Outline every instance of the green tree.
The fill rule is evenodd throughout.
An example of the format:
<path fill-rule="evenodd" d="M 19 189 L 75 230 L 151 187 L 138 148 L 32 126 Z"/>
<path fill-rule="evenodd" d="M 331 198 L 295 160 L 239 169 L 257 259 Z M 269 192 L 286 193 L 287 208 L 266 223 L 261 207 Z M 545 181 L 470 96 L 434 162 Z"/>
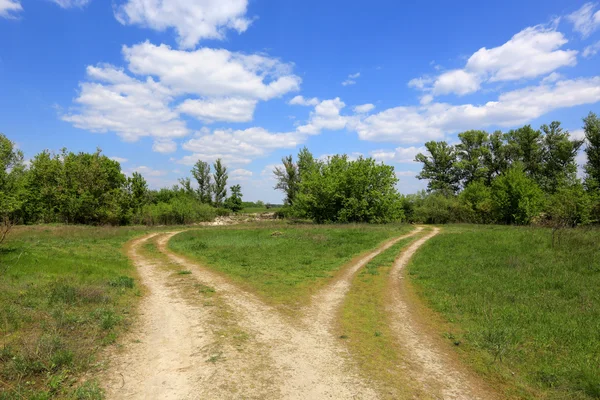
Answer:
<path fill-rule="evenodd" d="M 415 161 L 423 163 L 423 169 L 417 177 L 419 179 L 429 179 L 427 187 L 428 191 L 441 191 L 447 193 L 454 193 L 458 192 L 460 179 L 459 172 L 456 167 L 457 157 L 454 147 L 448 145 L 445 141 L 439 142 L 431 141 L 424 144 L 430 155 L 426 156 L 420 153 L 416 156 Z"/>
<path fill-rule="evenodd" d="M 509 131 L 506 136 L 507 142 L 507 154 L 512 164 L 520 162 L 523 166 L 524 172 L 531 178 L 537 180 L 542 174 L 543 159 L 544 155 L 543 149 L 542 134 L 541 130 L 534 130 L 529 124 L 519 129 Z"/>
<path fill-rule="evenodd" d="M 459 199 L 468 215 L 465 216 L 465 219 L 470 222 L 477 223 L 488 223 L 493 222 L 493 211 L 492 192 L 490 187 L 482 180 L 470 182 L 459 195 Z"/>
<path fill-rule="evenodd" d="M 504 173 L 496 178 L 492 184 L 492 198 L 493 204 L 498 220 L 508 224 L 528 224 L 535 217 L 539 214 L 543 207 L 543 193 L 535 181 L 527 176 L 522 165 L 518 163 Z"/>
<path fill-rule="evenodd" d="M 503 173 L 508 169 L 510 164 L 508 147 L 505 143 L 505 135 L 500 131 L 496 131 L 489 136 L 487 144 L 487 151 L 484 155 L 484 162 L 487 174 L 486 179 L 486 184 L 491 185 L 492 180 Z"/>
<path fill-rule="evenodd" d="M 580 181 L 573 184 L 565 184 L 557 187 L 555 191 L 550 197 L 547 208 L 550 219 L 555 228 L 568 227 L 572 227 L 589 223 L 591 215 L 591 200 Z"/>
<path fill-rule="evenodd" d="M 192 173 L 198 184 L 198 195 L 201 202 L 206 204 L 210 204 L 212 199 L 212 195 L 211 170 L 210 165 L 206 162 L 198 160 L 192 169 Z"/>
<path fill-rule="evenodd" d="M 488 135 L 485 131 L 471 130 L 458 134 L 460 141 L 455 147 L 457 158 L 456 168 L 458 169 L 460 177 L 465 187 L 472 182 L 485 178 L 488 174 L 487 166 L 485 161 L 490 158 L 488 154 L 490 150 L 488 144 Z"/>
<path fill-rule="evenodd" d="M 214 183 L 213 186 L 214 198 L 214 202 L 217 207 L 221 207 L 223 204 L 223 202 L 227 195 L 227 191 L 226 187 L 228 178 L 227 169 L 222 163 L 221 159 L 217 159 L 213 166 L 214 170 L 213 179 Z"/>
<path fill-rule="evenodd" d="M 142 206 L 147 203 L 148 191 L 148 186 L 146 181 L 144 177 L 138 172 L 133 172 L 132 176 L 128 178 L 127 183 L 128 188 L 131 198 L 131 208 L 136 211 L 139 211 Z"/>
<path fill-rule="evenodd" d="M 9 232 L 16 221 L 17 215 L 21 212 L 25 194 L 24 186 L 25 180 L 25 174 L 24 157 L 22 151 L 18 150 L 13 142 L 8 139 L 5 135 L 0 134 L 0 244 L 4 241 Z"/>
<path fill-rule="evenodd" d="M 588 191 L 592 192 L 596 195 L 600 195 L 600 120 L 594 113 L 590 112 L 588 116 L 584 120 L 584 129 L 587 146 L 585 150 L 587 157 L 587 162 L 584 167 L 585 175 L 585 184 Z"/>
<path fill-rule="evenodd" d="M 574 182 L 576 178 L 577 166 L 575 159 L 578 152 L 584 141 L 580 140 L 571 140 L 568 132 L 563 130 L 560 126 L 560 122 L 555 121 L 548 125 L 542 125 L 541 129 L 545 134 L 543 139 L 542 162 L 540 185 L 545 192 L 550 193 L 554 193 L 560 185 L 566 184 L 569 182 Z"/>
<path fill-rule="evenodd" d="M 282 162 L 283 166 L 277 166 L 273 171 L 276 181 L 275 189 L 283 191 L 286 195 L 285 202 L 286 205 L 292 205 L 297 195 L 300 177 L 299 178 L 298 166 L 293 161 L 292 155 L 290 155 L 282 158 Z"/>
<path fill-rule="evenodd" d="M 241 186 L 238 184 L 230 187 L 231 192 L 231 196 L 226 199 L 224 206 L 234 212 L 240 212 L 243 208 L 243 203 L 242 198 L 243 196 L 241 192 Z"/>

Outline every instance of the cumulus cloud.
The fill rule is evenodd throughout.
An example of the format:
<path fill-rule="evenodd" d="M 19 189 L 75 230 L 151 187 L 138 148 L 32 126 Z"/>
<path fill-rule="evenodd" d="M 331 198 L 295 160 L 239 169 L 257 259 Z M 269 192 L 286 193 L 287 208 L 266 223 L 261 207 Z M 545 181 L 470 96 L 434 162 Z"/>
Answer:
<path fill-rule="evenodd" d="M 229 178 L 232 180 L 236 180 L 241 181 L 249 178 L 253 176 L 253 172 L 245 169 L 235 169 L 229 173 Z"/>
<path fill-rule="evenodd" d="M 297 131 L 304 134 L 313 135 L 319 134 L 323 130 L 339 130 L 344 128 L 348 122 L 348 117 L 342 116 L 339 112 L 345 107 L 345 103 L 338 97 L 336 98 L 322 101 L 315 106 L 315 110 L 311 112 L 308 123 L 297 127 Z"/>
<path fill-rule="evenodd" d="M 206 123 L 211 123 L 216 121 L 235 122 L 247 122 L 252 120 L 257 101 L 252 99 L 236 98 L 215 98 L 213 99 L 200 100 L 196 99 L 187 99 L 178 106 L 178 110 L 183 113 L 190 115 Z"/>
<path fill-rule="evenodd" d="M 115 8 L 115 16 L 122 25 L 137 25 L 160 31 L 172 29 L 176 32 L 178 44 L 182 48 L 194 48 L 201 39 L 214 39 L 223 40 L 228 29 L 241 33 L 247 30 L 252 21 L 246 17 L 248 0 L 196 0 L 192 1 L 186 0 L 127 0 L 125 3 Z"/>
<path fill-rule="evenodd" d="M 359 105 L 354 107 L 353 109 L 355 113 L 360 114 L 364 114 L 368 113 L 374 109 L 375 107 L 375 105 L 368 103 L 367 104 Z"/>
<path fill-rule="evenodd" d="M 376 150 L 371 152 L 370 155 L 374 158 L 379 161 L 386 162 L 409 163 L 414 162 L 415 157 L 418 153 L 422 153 L 426 151 L 425 147 L 418 147 L 412 146 L 410 147 L 398 147 L 393 150 Z"/>
<path fill-rule="evenodd" d="M 153 144 L 152 148 L 154 152 L 165 153 L 172 153 L 176 151 L 177 149 L 177 144 L 172 140 L 156 140 Z"/>
<path fill-rule="evenodd" d="M 9 19 L 16 18 L 19 12 L 23 11 L 22 4 L 21 6 L 20 0 L 0 0 L 0 18 L 5 18 Z"/>
<path fill-rule="evenodd" d="M 529 27 L 516 34 L 508 41 L 500 46 L 488 49 L 483 47 L 470 56 L 464 68 L 447 71 L 433 78 L 427 76 L 413 79 L 408 83 L 409 87 L 413 87 L 427 92 L 434 96 L 448 94 L 464 95 L 478 91 L 484 82 L 490 82 L 511 81 L 535 78 L 552 72 L 561 67 L 576 65 L 577 50 L 561 50 L 567 41 L 563 34 L 551 27 L 539 26 Z M 428 96 L 425 100 L 431 101 Z"/>
<path fill-rule="evenodd" d="M 112 156 L 114 157 L 108 157 L 112 160 L 118 162 L 122 164 L 122 163 L 126 163 L 128 160 L 128 159 L 116 156 Z"/>
<path fill-rule="evenodd" d="M 600 102 L 600 77 L 568 80 L 561 80 L 553 83 L 531 86 L 501 94 L 496 101 L 492 101 L 479 105 L 469 104 L 455 105 L 444 103 L 431 103 L 424 106 L 394 107 L 369 116 L 354 123 L 353 126 L 362 140 L 387 141 L 405 143 L 421 143 L 428 140 L 442 140 L 446 134 L 468 129 L 475 126 L 484 127 L 492 125 L 507 127 L 525 123 L 556 109 Z"/>
<path fill-rule="evenodd" d="M 255 127 L 243 130 L 221 129 L 212 132 L 204 130 L 188 141 L 183 144 L 183 148 L 193 153 L 182 158 L 180 162 L 191 166 L 199 159 L 212 162 L 220 157 L 228 164 L 237 165 L 250 163 L 254 159 L 265 155 L 272 150 L 286 148 L 293 148 L 304 141 L 304 136 L 296 132 L 280 133 L 272 133 L 263 128 Z"/>
<path fill-rule="evenodd" d="M 288 104 L 292 105 L 311 106 L 315 106 L 319 103 L 319 99 L 315 97 L 311 98 L 305 98 L 301 95 L 297 95 L 288 102 Z"/>
<path fill-rule="evenodd" d="M 298 90 L 301 82 L 300 78 L 292 73 L 292 65 L 283 63 L 277 59 L 261 55 L 248 55 L 221 49 L 202 48 L 194 51 L 175 50 L 164 44 L 158 46 L 147 42 L 129 47 L 123 46 L 123 53 L 131 71 L 136 74 L 155 76 L 165 85 L 180 94 L 190 93 L 202 96 L 221 97 L 228 96 L 267 100 L 281 96 L 289 92 Z"/>
<path fill-rule="evenodd" d="M 596 5 L 590 2 L 591 3 L 586 3 L 579 9 L 566 17 L 573 25 L 573 29 L 585 38 L 592 34 L 596 30 L 600 27 L 600 10 L 595 11 Z"/>

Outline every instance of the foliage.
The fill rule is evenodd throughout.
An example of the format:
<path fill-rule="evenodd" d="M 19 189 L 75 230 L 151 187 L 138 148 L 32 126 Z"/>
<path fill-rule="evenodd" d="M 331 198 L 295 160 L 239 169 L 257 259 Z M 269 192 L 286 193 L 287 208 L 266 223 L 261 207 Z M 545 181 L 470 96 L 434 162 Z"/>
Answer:
<path fill-rule="evenodd" d="M 234 212 L 239 212 L 244 208 L 242 200 L 241 186 L 239 184 L 230 187 L 231 192 L 231 196 L 225 201 L 224 206 L 228 209 Z"/>
<path fill-rule="evenodd" d="M 584 120 L 584 129 L 587 146 L 585 150 L 587 157 L 587 163 L 585 166 L 585 183 L 588 190 L 596 193 L 600 193 L 600 120 L 594 113 L 590 113 Z"/>
<path fill-rule="evenodd" d="M 212 194 L 211 171 L 210 166 L 208 163 L 201 160 L 198 160 L 191 171 L 198 185 L 198 196 L 200 201 L 206 204 L 210 204 L 212 200 Z"/>
<path fill-rule="evenodd" d="M 142 207 L 141 211 L 135 216 L 134 222 L 149 225 L 159 225 L 190 224 L 200 222 L 211 221 L 216 217 L 216 210 L 207 204 L 200 203 L 196 198 L 187 194 L 182 194 L 173 198 L 167 202 L 161 202 L 154 204 L 148 204 Z"/>
<path fill-rule="evenodd" d="M 467 214 L 465 217 L 465 221 L 477 223 L 490 223 L 494 221 L 492 213 L 493 215 L 494 204 L 492 200 L 492 189 L 482 180 L 472 181 L 460 194 L 459 199 L 460 203 L 464 205 L 464 209 Z"/>
<path fill-rule="evenodd" d="M 214 170 L 213 177 L 214 185 L 213 183 L 214 203 L 217 207 L 221 207 L 223 204 L 223 202 L 227 195 L 226 187 L 228 178 L 227 169 L 222 163 L 221 159 L 217 159 L 213 166 Z"/>
<path fill-rule="evenodd" d="M 415 161 L 423 163 L 423 168 L 421 172 L 417 177 L 419 179 L 427 179 L 429 183 L 427 187 L 429 191 L 441 191 L 449 193 L 455 193 L 459 188 L 460 176 L 460 172 L 457 168 L 457 156 L 455 148 L 448 145 L 445 141 L 439 142 L 431 141 L 424 144 L 430 155 L 426 156 L 421 153 L 417 154 Z"/>
<path fill-rule="evenodd" d="M 549 203 L 547 208 L 549 217 L 552 225 L 557 228 L 566 227 L 574 227 L 578 225 L 584 225 L 590 222 L 592 207 L 591 199 L 580 182 L 570 185 L 564 185 L 557 188 L 554 194 L 550 196 Z"/>
<path fill-rule="evenodd" d="M 300 179 L 299 175 L 298 166 L 293 161 L 293 156 L 290 155 L 282 158 L 282 162 L 283 166 L 277 166 L 273 171 L 273 173 L 277 182 L 275 188 L 275 189 L 283 191 L 286 195 L 285 202 L 286 205 L 291 205 L 294 203 L 297 193 Z"/>
<path fill-rule="evenodd" d="M 505 173 L 495 179 L 492 184 L 491 193 L 495 211 L 498 220 L 508 224 L 527 224 L 542 211 L 544 198 L 541 190 L 533 180 L 529 178 L 523 168 L 519 165 L 515 165 Z"/>
<path fill-rule="evenodd" d="M 400 197 L 395 187 L 397 181 L 393 167 L 376 163 L 373 158 L 361 158 L 351 162 L 346 155 L 329 157 L 326 161 L 311 161 L 309 169 L 302 172 L 299 190 L 294 207 L 298 215 L 304 215 L 318 223 L 335 222 L 358 222 L 383 223 L 401 220 L 403 216 L 400 201 Z"/>

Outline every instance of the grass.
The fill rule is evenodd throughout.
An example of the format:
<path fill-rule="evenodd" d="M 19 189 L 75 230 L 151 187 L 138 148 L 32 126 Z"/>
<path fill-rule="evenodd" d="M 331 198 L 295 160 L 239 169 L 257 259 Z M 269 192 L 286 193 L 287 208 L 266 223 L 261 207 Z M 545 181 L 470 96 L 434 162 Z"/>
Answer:
<path fill-rule="evenodd" d="M 41 399 L 54 398 L 74 398 L 101 399 L 101 391 L 95 382 L 80 382 L 81 375 L 95 367 L 97 352 L 104 346 L 114 343 L 118 335 L 128 323 L 139 291 L 135 278 L 135 270 L 122 250 L 123 245 L 133 237 L 142 234 L 144 230 L 133 228 L 106 228 L 75 226 L 17 227 L 0 249 L 0 399 L 27 398 Z"/>
<path fill-rule="evenodd" d="M 256 213 L 273 212 L 277 210 L 275 209 L 268 209 L 265 207 L 248 207 L 243 209 L 242 209 L 241 213 L 245 213 L 249 214 Z"/>
<path fill-rule="evenodd" d="M 489 226 L 449 226 L 422 247 L 408 267 L 411 285 L 426 303 L 450 322 L 450 330 L 442 335 L 448 340 L 461 346 L 454 346 L 465 361 L 501 390 L 506 398 L 537 399 L 600 399 L 600 231 L 596 229 L 580 229 L 564 231 L 559 244 L 552 245 L 552 232 L 544 228 Z"/>
<path fill-rule="evenodd" d="M 393 333 L 389 327 L 386 309 L 387 289 L 393 264 L 403 248 L 419 237 L 417 236 L 402 240 L 370 261 L 357 275 L 352 282 L 352 286 L 345 299 L 340 313 L 339 326 L 339 337 L 347 340 L 348 349 L 362 372 L 370 380 L 375 381 L 382 397 L 388 399 L 411 398 L 407 391 L 411 386 L 407 379 L 406 371 L 397 366 L 403 364 L 402 351 L 394 339 Z"/>
<path fill-rule="evenodd" d="M 187 256 L 226 274 L 233 280 L 276 304 L 288 306 L 296 306 L 302 302 L 336 273 L 340 267 L 362 252 L 372 249 L 385 240 L 408 232 L 412 227 L 405 225 L 368 226 L 365 225 L 331 226 L 302 225 L 286 226 L 279 223 L 268 227 L 261 225 L 246 228 L 202 229 L 183 232 L 173 237 L 169 243 L 171 249 Z"/>

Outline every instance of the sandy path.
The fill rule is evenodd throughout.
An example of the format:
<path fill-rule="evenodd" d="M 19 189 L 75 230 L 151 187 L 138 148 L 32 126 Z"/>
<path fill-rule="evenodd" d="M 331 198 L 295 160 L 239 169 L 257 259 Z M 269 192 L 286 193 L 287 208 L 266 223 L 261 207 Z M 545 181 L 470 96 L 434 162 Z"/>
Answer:
<path fill-rule="evenodd" d="M 496 398 L 493 394 L 487 392 L 482 383 L 468 372 L 456 361 L 445 346 L 431 336 L 419 321 L 415 311 L 402 289 L 403 269 L 418 249 L 428 240 L 439 233 L 439 228 L 434 228 L 431 232 L 414 242 L 404 250 L 396 261 L 390 275 L 390 292 L 391 300 L 388 307 L 388 311 L 391 318 L 391 326 L 408 358 L 413 379 L 420 383 L 425 392 L 433 398 L 438 399 L 471 400 Z"/>

